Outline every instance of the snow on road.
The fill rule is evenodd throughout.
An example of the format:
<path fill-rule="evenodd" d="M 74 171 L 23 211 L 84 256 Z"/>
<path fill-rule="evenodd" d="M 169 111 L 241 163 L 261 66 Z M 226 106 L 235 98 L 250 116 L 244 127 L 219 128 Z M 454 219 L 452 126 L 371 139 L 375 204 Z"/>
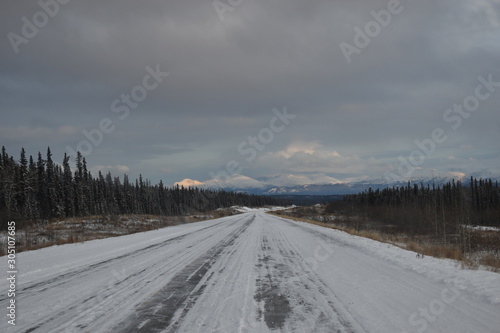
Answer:
<path fill-rule="evenodd" d="M 500 274 L 484 271 L 461 270 L 453 261 L 430 258 L 416 258 L 415 253 L 338 231 L 272 216 L 261 211 L 249 210 L 244 214 L 121 237 L 54 247 L 18 254 L 17 309 L 16 327 L 9 325 L 6 317 L 8 280 L 0 279 L 0 304 L 5 313 L 0 323 L 0 332 L 343 332 L 500 332 Z"/>

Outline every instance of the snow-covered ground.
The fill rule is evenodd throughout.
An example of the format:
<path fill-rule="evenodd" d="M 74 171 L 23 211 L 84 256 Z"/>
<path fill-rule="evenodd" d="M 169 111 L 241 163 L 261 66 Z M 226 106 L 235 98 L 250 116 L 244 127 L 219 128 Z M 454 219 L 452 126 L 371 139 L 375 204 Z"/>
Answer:
<path fill-rule="evenodd" d="M 480 226 L 468 225 L 464 225 L 464 227 L 471 230 L 482 231 L 493 231 L 497 232 L 500 231 L 500 228 L 496 227 L 486 226 Z"/>
<path fill-rule="evenodd" d="M 220 219 L 177 226 L 132 235 L 54 247 L 19 254 L 17 258 L 16 327 L 7 324 L 8 280 L 0 279 L 0 306 L 5 312 L 0 323 L 0 332 L 277 332 L 500 332 L 500 274 L 478 270 L 462 270 L 452 261 L 427 257 L 418 259 L 415 254 L 390 245 L 350 235 L 339 231 L 268 215 L 262 210 L 249 210 L 245 213 Z M 1 257 L 6 268 L 8 258 Z"/>

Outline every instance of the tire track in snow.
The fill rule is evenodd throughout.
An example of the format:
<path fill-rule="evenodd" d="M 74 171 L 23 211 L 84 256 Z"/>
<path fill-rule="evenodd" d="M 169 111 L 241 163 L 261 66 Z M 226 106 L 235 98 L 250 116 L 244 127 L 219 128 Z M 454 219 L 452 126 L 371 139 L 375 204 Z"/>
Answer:
<path fill-rule="evenodd" d="M 261 249 L 263 254 L 259 256 L 259 263 L 256 267 L 261 269 L 261 276 L 256 280 L 257 287 L 257 291 L 254 297 L 255 301 L 261 304 L 257 317 L 259 320 L 263 318 L 267 326 L 272 330 L 283 328 L 286 318 L 290 315 L 291 309 L 289 301 L 280 288 L 280 281 L 282 277 L 278 269 L 278 263 L 273 267 L 273 260 L 270 253 L 267 251 L 271 249 L 266 235 L 263 235 Z"/>
<path fill-rule="evenodd" d="M 257 316 L 262 317 L 269 329 L 287 332 L 342 332 L 349 333 L 366 331 L 349 312 L 346 307 L 327 286 L 309 265 L 307 260 L 300 255 L 299 249 L 291 242 L 283 228 L 285 222 L 266 214 L 262 217 L 265 221 L 261 250 L 257 267 L 260 277 L 257 283 L 257 293 L 254 297 L 257 302 L 261 302 L 261 306 Z"/>
<path fill-rule="evenodd" d="M 149 267 L 143 268 L 129 275 L 120 277 L 114 284 L 84 298 L 75 296 L 75 301 L 66 305 L 56 312 L 52 312 L 36 325 L 29 327 L 24 332 L 47 331 L 45 327 L 54 326 L 58 322 L 65 323 L 56 330 L 52 329 L 53 332 L 75 332 L 88 331 L 87 326 L 95 320 L 96 315 L 104 317 L 108 314 L 102 311 L 107 308 L 112 308 L 116 306 L 115 302 L 117 298 L 125 300 L 141 297 L 148 282 L 143 280 L 149 276 L 155 280 L 162 277 L 177 266 L 184 267 L 185 260 L 181 259 L 192 253 L 198 253 L 197 246 L 209 240 L 218 231 L 212 231 L 209 235 L 205 235 L 192 245 L 187 246 L 185 251 L 174 253 L 173 264 L 168 260 L 157 267 L 153 270 Z M 186 236 L 190 238 L 191 234 L 186 234 L 144 247 L 135 251 L 79 268 L 41 282 L 37 282 L 22 289 L 19 295 L 24 298 L 35 296 L 40 293 L 47 292 L 56 288 L 64 289 L 76 280 L 81 281 L 96 275 L 98 272 L 115 271 L 120 264 L 124 267 L 129 263 L 138 260 L 152 251 L 160 251 L 182 241 Z M 229 226 L 225 223 L 216 224 L 197 230 L 195 234 L 214 228 L 223 230 Z M 230 221 L 231 225 L 242 220 Z M 42 289 L 36 288 L 43 285 Z M 95 313 L 97 308 L 100 313 Z"/>
<path fill-rule="evenodd" d="M 213 273 L 207 276 L 206 275 L 209 270 L 212 266 L 219 258 L 221 254 L 227 247 L 231 246 L 234 242 L 249 226 L 255 220 L 255 215 L 249 219 L 240 227 L 223 240 L 213 247 L 204 255 L 194 260 L 178 273 L 166 286 L 161 289 L 149 299 L 138 307 L 135 311 L 139 319 L 135 319 L 122 323 L 111 332 L 127 333 L 144 332 L 174 332 L 197 299 L 203 292 Z M 203 281 L 203 285 L 199 283 Z"/>
<path fill-rule="evenodd" d="M 19 288 L 19 294 L 25 295 L 29 295 L 30 292 L 35 293 L 39 293 L 52 288 L 57 287 L 62 285 L 72 278 L 77 277 L 79 280 L 83 275 L 98 269 L 104 269 L 116 266 L 121 261 L 129 260 L 129 259 L 140 256 L 147 252 L 153 251 L 180 241 L 191 234 L 186 234 L 171 238 L 155 244 L 152 244 L 143 248 L 129 252 L 113 258 L 108 259 L 75 269 L 46 280 L 34 283 L 25 287 Z M 219 224 L 214 224 L 198 230 L 197 229 L 196 233 L 202 232 L 215 227 L 224 227 Z M 5 301 L 7 297 L 1 297 L 0 302 Z M 44 287 L 41 289 L 35 289 L 40 286 Z M 200 240 L 202 243 L 205 239 Z M 211 236 L 207 236 L 208 239 Z"/>

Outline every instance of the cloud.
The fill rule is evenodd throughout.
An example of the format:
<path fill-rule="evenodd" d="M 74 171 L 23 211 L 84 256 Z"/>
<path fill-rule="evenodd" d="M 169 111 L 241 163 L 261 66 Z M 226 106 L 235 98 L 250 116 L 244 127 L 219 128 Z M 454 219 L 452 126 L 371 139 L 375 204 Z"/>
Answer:
<path fill-rule="evenodd" d="M 276 153 L 277 155 L 286 159 L 292 158 L 297 154 L 301 153 L 306 154 L 313 156 L 321 152 L 317 151 L 323 148 L 322 144 L 317 141 L 312 141 L 310 142 L 296 142 L 291 144 L 285 149 Z M 336 151 L 329 152 L 323 153 L 324 154 L 336 157 L 341 157 Z"/>
<path fill-rule="evenodd" d="M 362 158 L 356 154 L 347 155 L 343 155 L 333 149 L 329 148 L 317 141 L 305 142 L 293 142 L 282 150 L 265 154 L 258 159 L 258 163 L 268 168 L 280 169 L 287 172 L 327 173 L 334 174 L 353 174 L 357 173 L 368 174 L 372 174 L 383 169 L 383 164 L 372 157 L 368 158 Z"/>
<path fill-rule="evenodd" d="M 141 173 L 157 181 L 161 178 L 168 184 L 186 178 L 206 179 L 209 172 L 233 159 L 242 160 L 236 149 L 238 144 L 267 124 L 273 109 L 286 105 L 290 113 L 299 115 L 294 123 L 259 155 L 259 159 L 242 167 L 256 176 L 281 170 L 310 172 L 383 173 L 386 162 L 397 162 L 398 155 L 407 156 L 415 148 L 413 140 L 426 138 L 434 128 L 449 126 L 442 120 L 444 111 L 475 91 L 478 76 L 493 73 L 494 81 L 500 81 L 499 0 L 446 0 L 434 2 L 402 1 L 404 8 L 348 65 L 339 46 L 341 42 L 353 43 L 355 26 L 362 27 L 373 18 L 369 12 L 386 9 L 388 0 L 359 1 L 301 0 L 244 1 L 220 21 L 211 1 L 108 0 L 70 1 L 15 54 L 7 37 L 0 39 L 0 70 L 0 140 L 13 155 L 23 146 L 33 155 L 50 145 L 59 162 L 67 145 L 74 146 L 85 138 L 80 130 L 96 128 L 102 118 L 110 118 L 117 127 L 87 158 L 89 167 L 127 165 L 133 178 Z M 500 89 L 463 123 L 423 166 L 457 167 L 445 158 L 454 155 L 461 164 L 473 151 L 476 164 L 464 162 L 460 167 L 475 168 L 482 163 L 493 164 L 500 136 L 498 114 Z M 124 120 L 111 111 L 111 103 L 142 83 L 146 66 L 157 66 L 171 74 Z M 0 29 L 4 37 L 10 32 L 21 34 L 24 16 L 30 19 L 40 8 L 37 2 L 4 1 L 0 15 Z M 455 149 L 469 144 L 474 150 Z"/>
<path fill-rule="evenodd" d="M 91 170 L 92 174 L 97 175 L 100 170 L 103 175 L 109 172 L 114 176 L 119 176 L 130 171 L 130 167 L 123 165 L 117 165 L 113 166 L 107 165 L 96 165 L 98 166 L 94 166 Z"/>
<path fill-rule="evenodd" d="M 475 13 L 481 13 L 486 15 L 487 21 L 490 27 L 499 27 L 500 25 L 497 10 L 493 7 L 500 5 L 500 0 L 476 0 L 472 1 L 469 1 L 469 5 Z"/>
<path fill-rule="evenodd" d="M 460 150 L 461 149 L 465 151 L 470 151 L 474 149 L 473 145 L 469 144 L 464 144 L 460 146 Z"/>
<path fill-rule="evenodd" d="M 0 127 L 0 140 L 5 141 L 23 142 L 38 141 L 51 141 L 64 140 L 78 133 L 78 129 L 74 126 L 64 125 L 53 128 L 42 126 L 28 127 L 30 126 L 4 127 Z"/>

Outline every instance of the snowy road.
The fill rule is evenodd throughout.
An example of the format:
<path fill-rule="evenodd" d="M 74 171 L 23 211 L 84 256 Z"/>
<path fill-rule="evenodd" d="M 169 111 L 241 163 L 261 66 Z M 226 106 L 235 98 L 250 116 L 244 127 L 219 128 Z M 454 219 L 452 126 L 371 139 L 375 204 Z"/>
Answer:
<path fill-rule="evenodd" d="M 0 304 L 5 313 L 0 324 L 0 332 L 371 332 L 500 332 L 500 274 L 483 271 L 460 270 L 452 261 L 429 258 L 417 259 L 415 253 L 329 229 L 275 217 L 260 211 L 251 211 L 244 214 L 121 237 L 54 247 L 19 254 L 16 300 L 16 327 L 7 323 L 7 279 L 0 280 Z"/>

